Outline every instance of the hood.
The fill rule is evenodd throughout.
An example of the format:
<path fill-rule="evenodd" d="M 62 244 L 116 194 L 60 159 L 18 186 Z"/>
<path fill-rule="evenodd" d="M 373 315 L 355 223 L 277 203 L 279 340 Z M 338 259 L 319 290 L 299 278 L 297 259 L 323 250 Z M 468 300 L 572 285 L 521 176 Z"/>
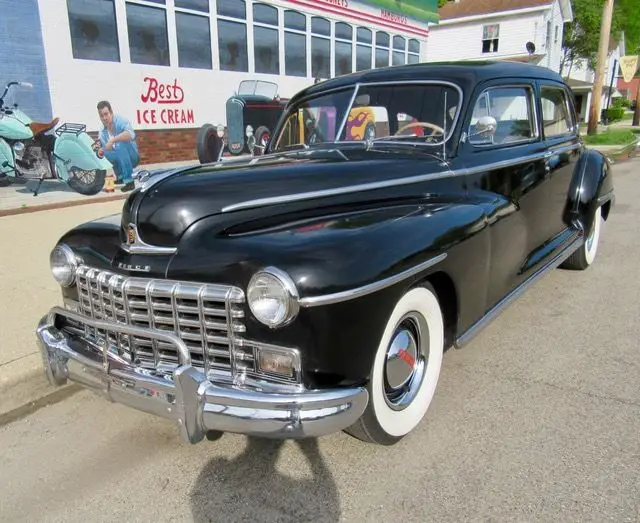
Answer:
<path fill-rule="evenodd" d="M 316 209 L 326 203 L 328 198 L 347 192 L 362 194 L 403 178 L 447 172 L 447 168 L 434 155 L 414 152 L 410 154 L 377 150 L 367 150 L 360 147 L 348 149 L 330 149 L 297 151 L 284 154 L 244 158 L 169 172 L 152 177 L 139 190 L 132 194 L 125 207 L 124 221 L 135 221 L 141 240 L 155 246 L 175 247 L 183 233 L 196 222 L 206 217 L 221 213 L 228 215 L 242 211 L 268 208 L 272 212 L 287 212 L 288 204 L 295 204 L 296 211 L 302 208 Z"/>

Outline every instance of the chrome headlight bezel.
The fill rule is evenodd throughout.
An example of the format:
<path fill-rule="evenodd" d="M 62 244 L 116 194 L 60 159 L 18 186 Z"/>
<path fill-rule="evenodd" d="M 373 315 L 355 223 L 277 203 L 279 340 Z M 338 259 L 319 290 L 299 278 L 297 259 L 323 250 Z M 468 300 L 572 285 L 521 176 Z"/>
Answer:
<path fill-rule="evenodd" d="M 299 294 L 294 282 L 287 273 L 274 267 L 267 267 L 256 272 L 252 277 L 247 288 L 246 297 L 249 308 L 256 319 L 261 323 L 273 329 L 280 328 L 289 324 L 297 317 L 300 308 L 299 301 Z M 259 284 L 261 279 L 275 283 L 280 287 L 282 300 L 280 304 L 284 306 L 284 312 L 271 320 L 260 313 L 260 312 L 255 306 L 257 300 L 253 298 L 254 291 Z"/>
<path fill-rule="evenodd" d="M 50 255 L 50 267 L 54 278 L 61 287 L 70 287 L 75 284 L 77 271 L 79 265 L 79 261 L 71 248 L 65 244 L 58 244 L 52 251 Z M 56 273 L 56 268 L 64 268 L 68 270 L 69 275 L 63 278 L 60 277 L 60 272 Z M 64 265 L 61 264 L 56 266 L 53 265 L 58 262 L 62 261 Z M 63 260 L 56 260 L 56 256 L 60 256 Z"/>

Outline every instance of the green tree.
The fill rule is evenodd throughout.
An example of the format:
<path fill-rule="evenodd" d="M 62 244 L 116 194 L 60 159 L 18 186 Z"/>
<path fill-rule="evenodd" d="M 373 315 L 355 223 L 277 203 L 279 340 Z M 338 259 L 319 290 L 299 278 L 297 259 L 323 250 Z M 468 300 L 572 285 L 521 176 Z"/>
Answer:
<path fill-rule="evenodd" d="M 449 0 L 438 0 L 438 7 L 440 8 L 444 6 Z"/>
<path fill-rule="evenodd" d="M 600 28 L 604 0 L 573 0 L 574 21 L 565 26 L 563 45 L 564 54 L 561 66 L 561 74 L 568 75 L 576 60 L 585 59 L 591 68 L 595 68 L 598 52 Z M 638 9 L 638 0 L 616 0 L 610 37 L 614 41 L 619 41 L 622 32 L 624 32 L 627 53 L 631 54 L 637 52 L 640 45 L 640 9 Z"/>

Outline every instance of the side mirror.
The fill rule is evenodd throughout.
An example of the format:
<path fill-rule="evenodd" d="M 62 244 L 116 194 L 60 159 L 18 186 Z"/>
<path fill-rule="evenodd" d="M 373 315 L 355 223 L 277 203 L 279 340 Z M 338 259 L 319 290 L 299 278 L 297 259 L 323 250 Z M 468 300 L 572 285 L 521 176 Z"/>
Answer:
<path fill-rule="evenodd" d="M 497 130 L 497 122 L 495 118 L 491 116 L 482 116 L 478 121 L 476 125 L 476 131 L 475 135 L 482 135 L 483 137 L 490 138 L 494 136 Z"/>

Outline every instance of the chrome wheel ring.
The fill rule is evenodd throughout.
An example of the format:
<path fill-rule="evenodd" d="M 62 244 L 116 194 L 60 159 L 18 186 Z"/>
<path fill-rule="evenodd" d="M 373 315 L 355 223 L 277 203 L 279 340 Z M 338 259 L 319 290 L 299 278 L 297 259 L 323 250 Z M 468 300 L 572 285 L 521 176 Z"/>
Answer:
<path fill-rule="evenodd" d="M 429 350 L 429 340 L 427 323 L 422 317 L 416 314 L 409 314 L 400 321 L 393 335 L 385 356 L 384 375 L 384 395 L 387 403 L 393 410 L 401 410 L 407 407 L 412 402 L 420 388 L 424 378 Z"/>

